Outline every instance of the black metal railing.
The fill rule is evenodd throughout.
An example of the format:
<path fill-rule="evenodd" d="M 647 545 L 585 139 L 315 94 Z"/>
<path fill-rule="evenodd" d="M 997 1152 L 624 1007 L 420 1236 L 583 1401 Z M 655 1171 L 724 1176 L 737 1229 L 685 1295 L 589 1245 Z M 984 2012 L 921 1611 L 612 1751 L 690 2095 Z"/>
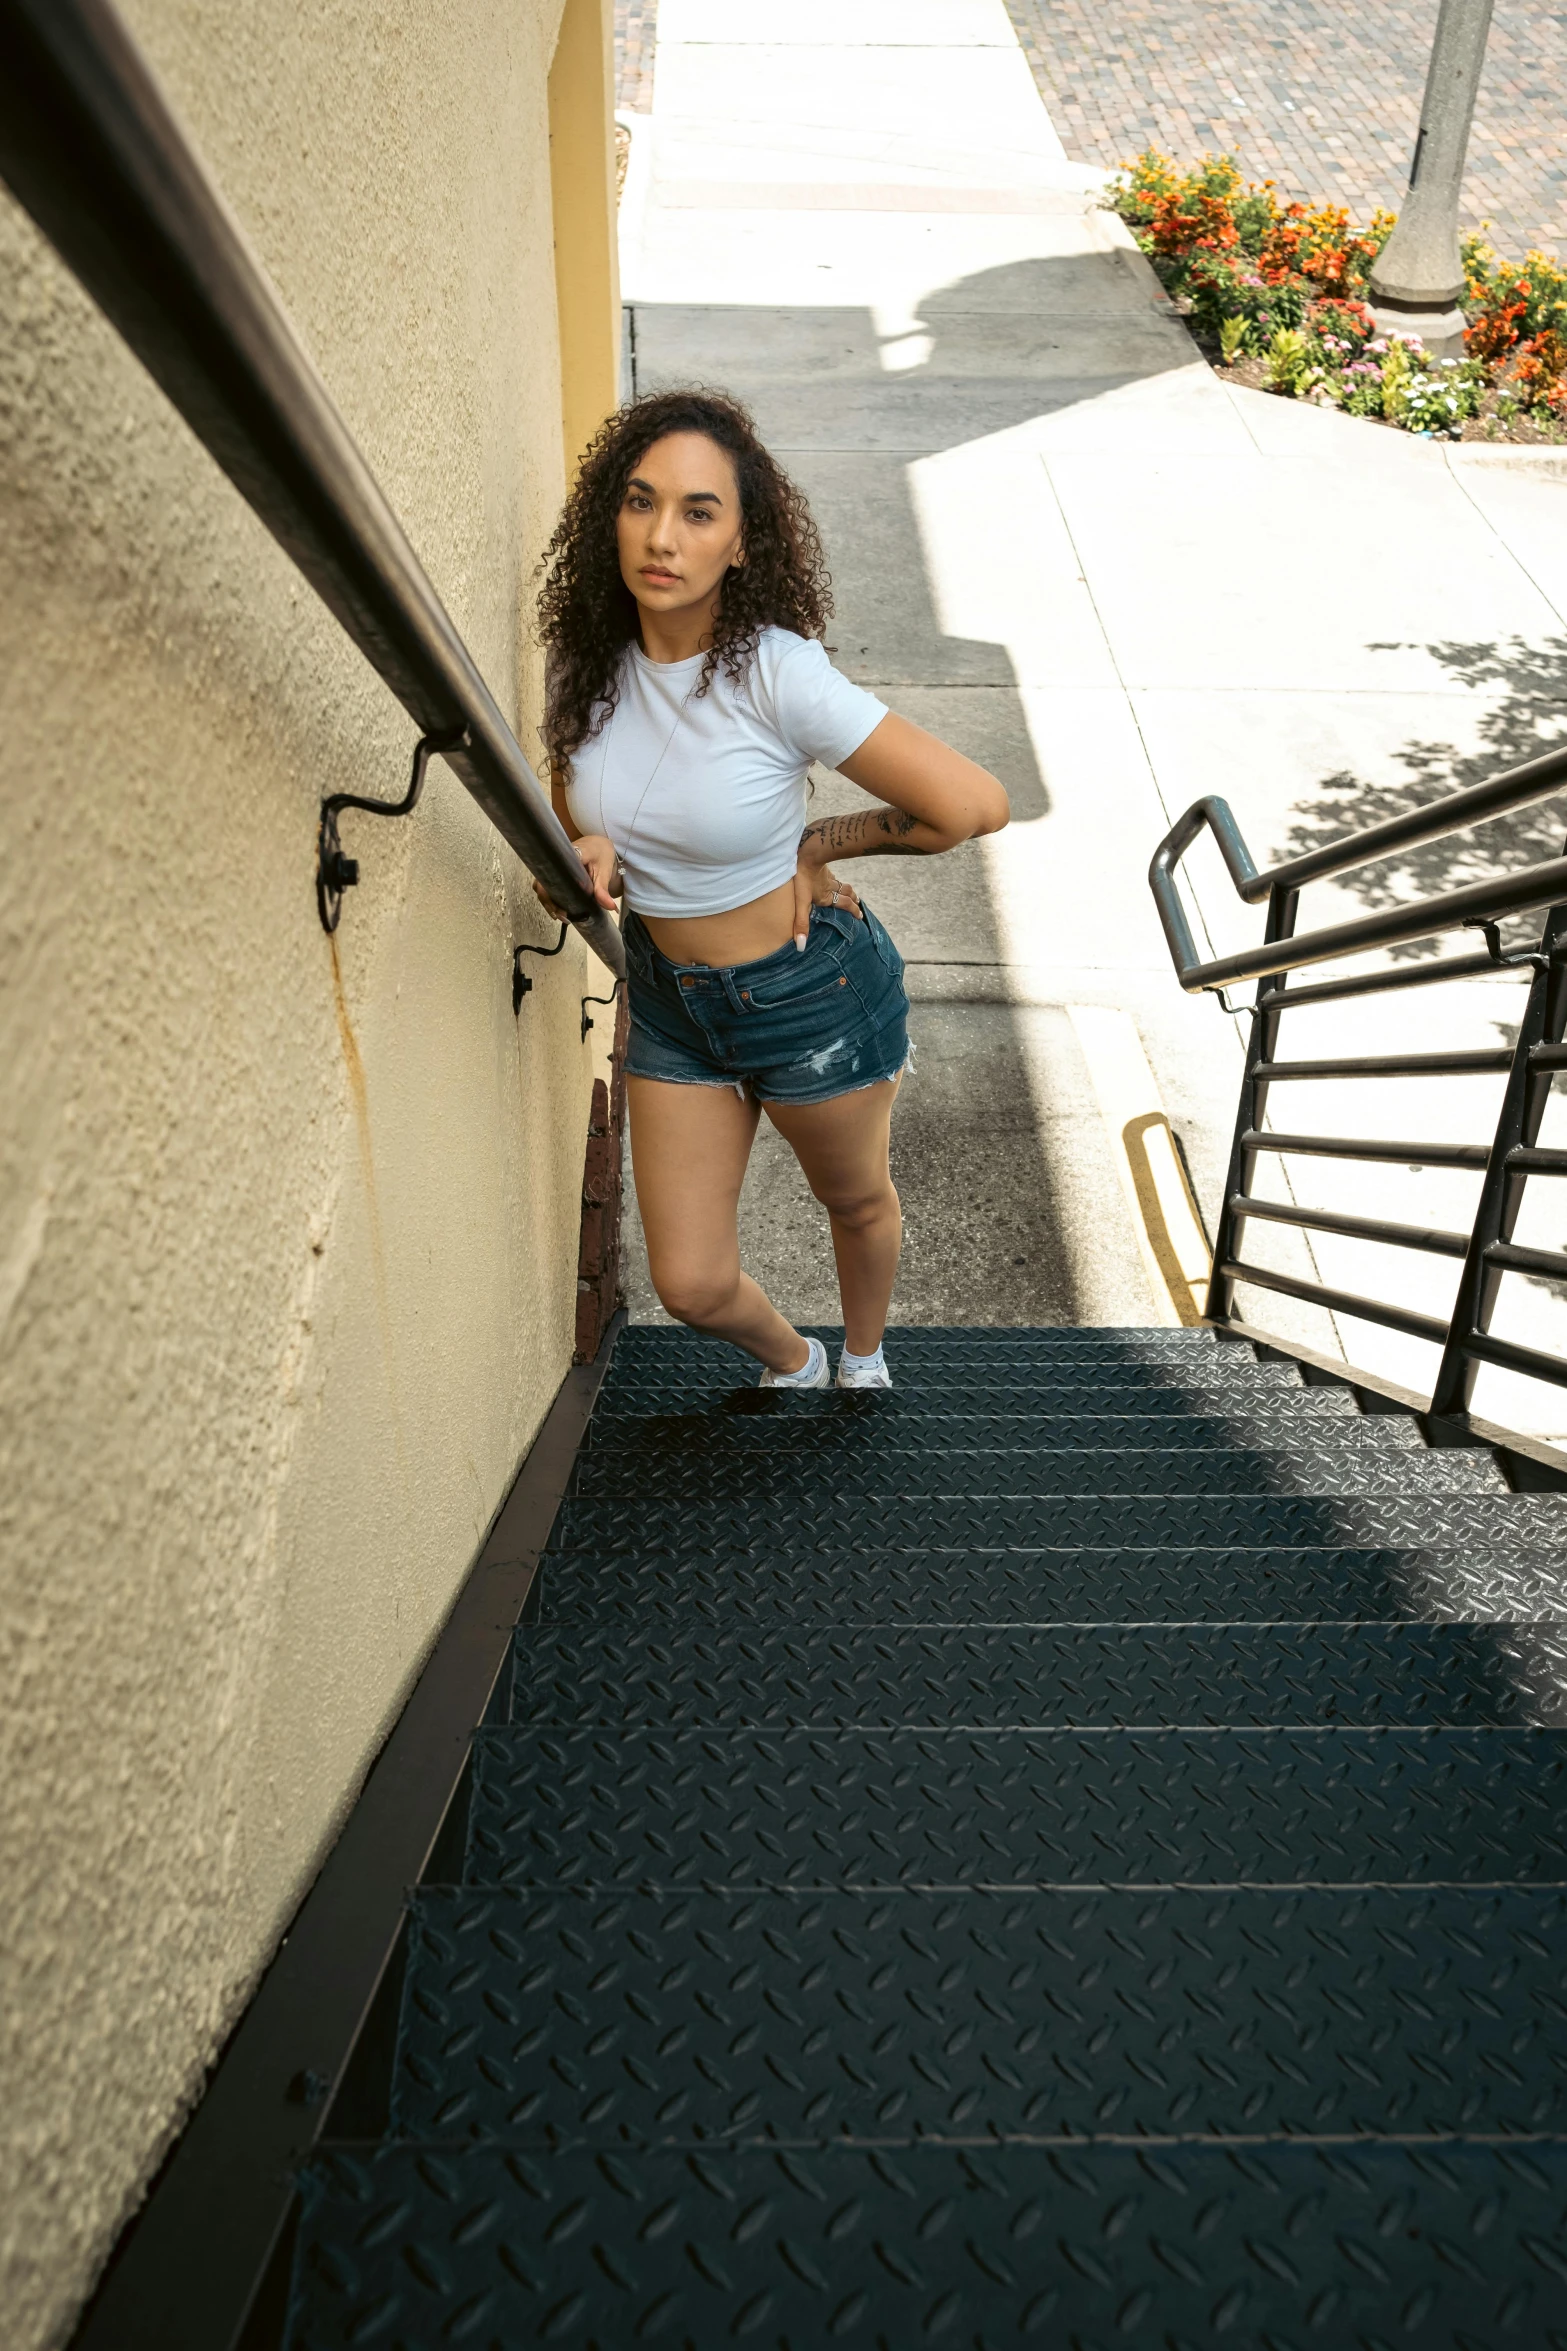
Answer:
<path fill-rule="evenodd" d="M 1538 1147 L 1553 1078 L 1567 1066 L 1567 855 L 1306 933 L 1295 929 L 1301 890 L 1552 796 L 1567 786 L 1566 747 L 1267 871 L 1259 873 L 1227 803 L 1208 796 L 1187 810 L 1155 851 L 1149 878 L 1178 978 L 1189 993 L 1258 981 L 1207 1305 L 1207 1318 L 1216 1328 L 1258 1334 L 1235 1313 L 1236 1286 L 1251 1285 L 1425 1341 L 1440 1351 L 1427 1409 L 1442 1421 L 1467 1417 L 1483 1363 L 1567 1388 L 1567 1360 L 1492 1334 L 1491 1325 L 1503 1279 L 1510 1274 L 1567 1285 L 1567 1253 L 1517 1246 L 1514 1238 L 1530 1177 L 1567 1175 L 1567 1152 Z M 1529 980 L 1515 1047 L 1285 1059 L 1278 1046 L 1286 1012 L 1500 974 Z M 1284 1131 L 1264 1125 L 1270 1089 L 1290 1082 L 1485 1076 L 1505 1078 L 1501 1108 L 1489 1140 L 1426 1142 Z M 1451 1231 L 1256 1196 L 1254 1174 L 1264 1154 L 1472 1171 L 1483 1179 L 1469 1230 Z M 1254 1222 L 1321 1232 L 1458 1262 L 1456 1295 L 1445 1317 L 1338 1289 L 1250 1261 L 1243 1254 L 1245 1227 Z M 1212 834 L 1239 897 L 1268 904 L 1265 936 L 1258 948 L 1200 959 L 1176 880 L 1181 860 L 1204 830 Z M 1306 967 L 1355 958 L 1466 929 L 1481 931 L 1484 950 L 1378 967 L 1293 987 L 1287 975 Z M 1502 920 L 1545 910 L 1538 944 L 1510 954 L 1501 943 Z"/>
<path fill-rule="evenodd" d="M 0 174 L 196 434 L 513 849 L 608 967 L 625 972 L 618 925 L 596 902 L 587 875 L 510 728 L 238 226 L 110 0 L 0 0 Z M 340 858 L 328 884 L 354 878 Z"/>

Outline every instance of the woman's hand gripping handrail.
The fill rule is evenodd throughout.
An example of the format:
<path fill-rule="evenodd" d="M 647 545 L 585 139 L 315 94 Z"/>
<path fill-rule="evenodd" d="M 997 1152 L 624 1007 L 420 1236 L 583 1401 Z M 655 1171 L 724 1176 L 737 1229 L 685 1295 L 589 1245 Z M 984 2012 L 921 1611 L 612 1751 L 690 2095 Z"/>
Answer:
<path fill-rule="evenodd" d="M 1429 899 L 1206 963 L 1201 963 L 1175 880 L 1180 862 L 1203 828 L 1211 830 L 1239 897 L 1249 903 L 1357 868 L 1552 795 L 1567 784 L 1567 744 L 1526 763 L 1260 874 L 1226 800 L 1206 795 L 1181 816 L 1153 854 L 1149 880 L 1178 979 L 1186 992 L 1212 989 L 1552 905 L 1567 895 L 1567 857 L 1495 877 Z"/>

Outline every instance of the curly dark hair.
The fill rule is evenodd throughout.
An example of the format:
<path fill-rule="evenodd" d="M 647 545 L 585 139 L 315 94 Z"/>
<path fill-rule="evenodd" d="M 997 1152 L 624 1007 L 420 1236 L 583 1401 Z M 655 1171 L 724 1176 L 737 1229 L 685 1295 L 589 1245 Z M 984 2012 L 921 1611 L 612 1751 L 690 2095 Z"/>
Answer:
<path fill-rule="evenodd" d="M 738 684 L 752 663 L 761 631 L 771 624 L 820 639 L 831 611 L 830 583 L 819 533 L 804 497 L 762 445 L 748 410 L 724 394 L 695 389 L 651 393 L 624 406 L 607 420 L 589 447 L 547 550 L 538 613 L 550 676 L 544 738 L 553 760 L 562 764 L 607 721 L 618 699 L 617 673 L 624 649 L 638 634 L 638 607 L 621 576 L 615 524 L 632 470 L 656 440 L 681 431 L 705 434 L 730 456 L 738 477 L 746 562 L 728 572 L 721 586 L 719 614 L 697 691 L 705 695 L 720 664 Z"/>

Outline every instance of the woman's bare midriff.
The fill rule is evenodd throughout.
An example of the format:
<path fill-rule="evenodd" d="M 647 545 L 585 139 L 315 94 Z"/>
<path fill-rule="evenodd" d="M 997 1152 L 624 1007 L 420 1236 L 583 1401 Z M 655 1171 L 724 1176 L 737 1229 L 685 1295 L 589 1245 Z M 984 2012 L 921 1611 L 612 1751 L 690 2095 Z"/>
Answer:
<path fill-rule="evenodd" d="M 689 918 L 641 917 L 657 948 L 674 963 L 722 968 L 759 960 L 776 952 L 793 937 L 794 883 L 790 881 L 741 907 L 713 915 Z"/>

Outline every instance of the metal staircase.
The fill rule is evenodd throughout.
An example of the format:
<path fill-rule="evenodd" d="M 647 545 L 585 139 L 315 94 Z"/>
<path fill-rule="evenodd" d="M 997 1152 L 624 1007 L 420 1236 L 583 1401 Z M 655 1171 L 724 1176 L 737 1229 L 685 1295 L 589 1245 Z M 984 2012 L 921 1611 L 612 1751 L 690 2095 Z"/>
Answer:
<path fill-rule="evenodd" d="M 621 1336 L 492 1719 L 478 1734 L 461 1869 L 415 1890 L 382 2137 L 323 2144 L 307 2173 L 286 2340 L 294 2351 L 368 2345 L 769 2346 L 1334 2344 L 1567 2345 L 1567 1497 L 1512 1494 L 1486 1449 L 1425 1449 L 1413 1417 L 1360 1414 L 1352 1393 L 1207 1331 L 899 1330 L 890 1398 L 763 1396 L 731 1350 L 672 1330 Z"/>
<path fill-rule="evenodd" d="M 425 2346 L 875 2346 L 1344 2345 L 1567 2350 L 1567 1499 L 1560 1453 L 1475 1415 L 1483 1369 L 1567 1388 L 1567 1355 L 1496 1319 L 1520 1282 L 1567 1287 L 1567 1251 L 1518 1239 L 1527 1188 L 1567 1177 L 1545 1119 L 1567 1059 L 1567 855 L 1477 881 L 1302 933 L 1300 892 L 1519 811 L 1567 784 L 1566 748 L 1262 873 L 1223 801 L 1198 801 L 1159 846 L 1151 879 L 1183 988 L 1258 983 L 1205 1331 L 898 1331 L 891 1398 L 761 1396 L 733 1353 L 668 1330 L 622 1336 L 461 1805 L 438 1827 L 574 1427 L 569 1378 L 417 1689 L 78 2337 L 84 2351 L 425 2351 Z M 5 12 L 0 173 L 510 844 L 613 970 L 622 952 L 506 723 L 123 27 L 93 0 L 19 0 Z M 1382 1000 L 1485 977 L 1522 992 L 1514 1043 L 1280 1058 L 1284 1017 Z M 1501 1078 L 1490 1135 L 1301 1134 L 1268 1121 L 1274 1088 L 1363 1079 L 1380 1122 L 1399 1080 Z M 1236 1290 L 1264 1290 L 1426 1343 L 1429 1389 L 1259 1357 Z M 1281 1157 L 1472 1170 L 1479 1196 L 1462 1232 L 1282 1195 L 1265 1178 Z M 1445 1262 L 1421 1306 L 1329 1286 L 1257 1255 L 1280 1225 Z M 1269 909 L 1262 945 L 1202 960 L 1180 892 L 1181 861 L 1207 830 L 1242 901 Z M 324 802 L 318 887 L 324 921 L 353 873 L 329 831 Z M 1484 950 L 1344 969 L 1455 932 Z M 390 1966 L 396 1892 L 435 1842 Z M 291 2260 L 293 2163 L 313 2143 Z"/>

